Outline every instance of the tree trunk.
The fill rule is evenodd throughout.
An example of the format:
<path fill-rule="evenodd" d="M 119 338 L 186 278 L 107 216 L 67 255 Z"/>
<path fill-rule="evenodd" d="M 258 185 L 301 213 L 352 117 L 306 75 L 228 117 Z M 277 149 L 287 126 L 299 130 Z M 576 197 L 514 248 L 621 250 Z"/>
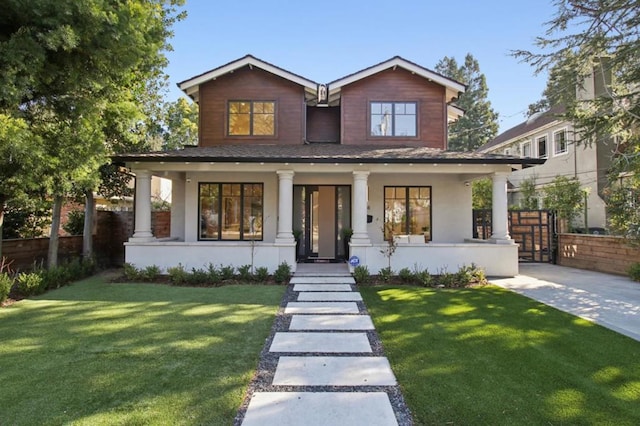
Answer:
<path fill-rule="evenodd" d="M 95 201 L 92 190 L 88 190 L 85 194 L 85 210 L 83 234 L 83 258 L 86 260 L 91 259 L 93 255 L 93 227 L 94 215 Z"/>
<path fill-rule="evenodd" d="M 56 267 L 58 263 L 59 230 L 61 219 L 61 210 L 63 201 L 63 197 L 59 195 L 55 195 L 53 204 L 51 228 L 48 251 L 48 262 L 47 264 L 49 269 Z"/>

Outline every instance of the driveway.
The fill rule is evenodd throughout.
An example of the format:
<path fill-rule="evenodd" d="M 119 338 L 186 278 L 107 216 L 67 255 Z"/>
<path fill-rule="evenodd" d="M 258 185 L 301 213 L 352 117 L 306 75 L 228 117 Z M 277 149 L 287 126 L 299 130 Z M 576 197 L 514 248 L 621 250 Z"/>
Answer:
<path fill-rule="evenodd" d="M 589 320 L 634 339 L 640 341 L 640 284 L 626 277 L 548 264 L 520 264 L 520 274 L 513 278 L 491 279 L 492 283 L 585 319 Z"/>

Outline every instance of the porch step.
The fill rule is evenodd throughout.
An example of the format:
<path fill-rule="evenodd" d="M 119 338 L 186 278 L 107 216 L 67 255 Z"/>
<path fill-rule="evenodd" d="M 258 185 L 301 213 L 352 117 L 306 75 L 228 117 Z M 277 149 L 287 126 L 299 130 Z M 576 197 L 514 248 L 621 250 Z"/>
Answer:
<path fill-rule="evenodd" d="M 324 392 L 320 393 L 306 392 L 257 392 L 252 396 L 242 426 L 291 426 L 304 424 L 306 426 L 390 426 L 398 424 L 387 394 L 383 392 Z"/>
<path fill-rule="evenodd" d="M 298 301 L 326 301 L 330 302 L 337 301 L 362 301 L 362 297 L 359 292 L 350 292 L 303 292 L 298 295 Z"/>
<path fill-rule="evenodd" d="M 293 315 L 290 323 L 289 330 L 293 330 L 297 331 L 304 330 L 335 330 L 339 331 L 352 330 L 373 330 L 374 326 L 370 316 L 366 315 Z"/>
<path fill-rule="evenodd" d="M 295 275 L 290 279 L 290 284 L 351 284 L 355 284 L 355 281 L 353 277 L 344 275 L 340 276 L 319 276 L 311 277 L 299 276 Z"/>
<path fill-rule="evenodd" d="M 284 313 L 287 314 L 359 314 L 359 309 L 357 303 L 353 302 L 289 302 L 285 308 Z"/>
<path fill-rule="evenodd" d="M 319 356 L 310 357 L 300 356 L 284 356 L 279 358 L 272 385 L 295 386 L 392 386 L 396 384 L 396 380 L 386 357 L 341 357 Z"/>
<path fill-rule="evenodd" d="M 327 292 L 325 291 L 348 292 L 352 290 L 352 289 L 350 284 L 295 284 L 292 291 L 301 292 L 311 291 L 313 292 L 318 291 Z"/>
<path fill-rule="evenodd" d="M 366 332 L 347 332 L 343 333 L 327 332 L 276 332 L 269 351 L 274 352 L 309 353 L 371 353 L 372 351 Z"/>

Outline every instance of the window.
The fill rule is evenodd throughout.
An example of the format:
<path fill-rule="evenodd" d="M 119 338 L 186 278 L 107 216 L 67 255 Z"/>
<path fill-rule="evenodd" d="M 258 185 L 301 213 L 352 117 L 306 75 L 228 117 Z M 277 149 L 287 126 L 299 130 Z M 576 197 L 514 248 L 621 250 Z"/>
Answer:
<path fill-rule="evenodd" d="M 554 132 L 553 136 L 554 140 L 554 155 L 562 154 L 567 152 L 567 147 L 566 128 L 560 131 Z"/>
<path fill-rule="evenodd" d="M 504 155 L 511 155 L 511 148 L 505 148 L 504 151 Z"/>
<path fill-rule="evenodd" d="M 547 139 L 546 135 L 541 137 L 537 138 L 537 154 L 538 158 L 547 158 Z"/>
<path fill-rule="evenodd" d="M 427 234 L 430 241 L 431 237 L 431 187 L 428 186 L 424 187 L 384 187 L 384 194 L 385 224 L 384 237 L 387 240 L 395 235 Z"/>
<path fill-rule="evenodd" d="M 531 157 L 531 142 L 529 141 L 522 143 L 521 147 L 521 151 L 522 157 Z"/>
<path fill-rule="evenodd" d="M 199 240 L 263 240 L 263 184 L 259 183 L 200 183 L 199 188 L 199 207 L 200 227 Z"/>
<path fill-rule="evenodd" d="M 414 102 L 405 103 L 393 102 L 372 102 L 370 105 L 371 110 L 370 121 L 370 136 L 377 136 L 408 137 L 413 137 L 417 136 L 417 104 Z"/>
<path fill-rule="evenodd" d="M 230 136 L 271 136 L 275 135 L 275 102 L 271 101 L 230 101 L 228 104 L 228 132 Z"/>

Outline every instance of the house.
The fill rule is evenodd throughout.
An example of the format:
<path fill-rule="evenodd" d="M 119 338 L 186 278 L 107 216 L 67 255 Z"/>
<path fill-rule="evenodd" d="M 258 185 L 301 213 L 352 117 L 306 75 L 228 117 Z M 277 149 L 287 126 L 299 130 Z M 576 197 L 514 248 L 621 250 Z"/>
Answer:
<path fill-rule="evenodd" d="M 395 272 L 403 267 L 429 269 L 432 273 L 474 263 L 481 266 L 491 275 L 514 275 L 518 271 L 517 246 L 508 236 L 506 181 L 512 170 L 545 161 L 514 156 L 446 151 L 448 122 L 464 113 L 453 103 L 466 86 L 398 56 L 326 84 L 318 83 L 249 55 L 179 83 L 179 88 L 199 105 L 199 145 L 179 150 L 115 156 L 114 161 L 125 164 L 136 176 L 135 233 L 126 244 L 126 261 L 141 267 L 155 265 L 166 268 L 180 263 L 188 268 L 201 268 L 211 264 L 265 266 L 271 271 L 285 261 L 295 270 L 298 261 L 350 261 L 350 266 L 365 265 L 372 274 L 387 266 L 388 259 L 382 254 L 392 236 L 398 244 L 390 263 Z M 472 240 L 471 189 L 469 182 L 489 175 L 494 181 L 494 233 L 489 241 Z M 160 176 L 172 180 L 171 238 L 157 239 L 150 233 L 150 176 Z M 347 229 L 353 231 L 347 245 L 345 239 Z"/>
<path fill-rule="evenodd" d="M 509 178 L 509 205 L 522 207 L 523 197 L 521 188 L 524 181 L 535 182 L 539 208 L 542 208 L 543 189 L 559 176 L 577 179 L 586 194 L 586 217 L 583 211 L 572 223 L 573 228 L 589 229 L 595 233 L 604 232 L 607 221 L 603 194 L 608 182 L 607 175 L 616 145 L 603 140 L 593 144 L 581 143 L 580 136 L 571 122 L 566 121 L 560 116 L 564 111 L 563 106 L 557 105 L 545 112 L 533 114 L 529 119 L 500 134 L 483 146 L 477 152 L 510 155 L 517 155 L 524 158 L 548 159 L 545 163 L 529 168 L 514 171 Z M 605 91 L 605 80 L 599 72 L 592 72 L 576 90 L 577 99 L 592 99 Z"/>

